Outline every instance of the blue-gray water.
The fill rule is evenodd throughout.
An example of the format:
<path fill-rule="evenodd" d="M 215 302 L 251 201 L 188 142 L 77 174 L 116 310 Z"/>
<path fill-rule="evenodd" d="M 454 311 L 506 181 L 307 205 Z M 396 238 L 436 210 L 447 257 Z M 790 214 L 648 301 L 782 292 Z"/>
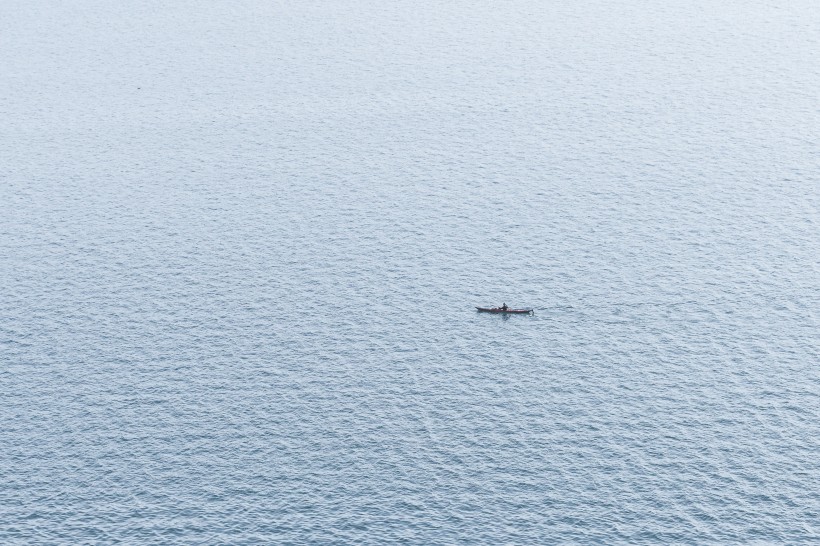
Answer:
<path fill-rule="evenodd" d="M 326 2 L 7 0 L 0 7 L 0 534 L 3 544 L 502 543 L 792 543 L 820 541 L 820 146 L 819 6 L 814 0 L 407 2 L 344 0 Z M 535 316 L 476 315 L 473 305 L 535 306 Z"/>

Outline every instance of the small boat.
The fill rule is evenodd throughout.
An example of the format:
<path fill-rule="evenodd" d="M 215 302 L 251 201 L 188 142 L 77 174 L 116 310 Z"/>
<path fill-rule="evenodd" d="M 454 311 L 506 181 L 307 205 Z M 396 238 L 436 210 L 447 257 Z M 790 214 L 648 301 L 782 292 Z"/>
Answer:
<path fill-rule="evenodd" d="M 502 308 L 491 308 L 475 307 L 479 312 L 483 312 L 505 314 L 531 314 L 535 311 L 531 308 L 518 309 L 508 308 L 506 310 Z"/>

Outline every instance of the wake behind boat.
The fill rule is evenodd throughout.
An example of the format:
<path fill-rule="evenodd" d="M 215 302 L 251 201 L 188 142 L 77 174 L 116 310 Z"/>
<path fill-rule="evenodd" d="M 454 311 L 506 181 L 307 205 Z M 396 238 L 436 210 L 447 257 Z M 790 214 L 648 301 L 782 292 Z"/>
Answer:
<path fill-rule="evenodd" d="M 517 309 L 501 307 L 492 308 L 476 307 L 479 312 L 483 312 L 505 314 L 531 314 L 535 311 L 531 308 L 525 308 Z"/>

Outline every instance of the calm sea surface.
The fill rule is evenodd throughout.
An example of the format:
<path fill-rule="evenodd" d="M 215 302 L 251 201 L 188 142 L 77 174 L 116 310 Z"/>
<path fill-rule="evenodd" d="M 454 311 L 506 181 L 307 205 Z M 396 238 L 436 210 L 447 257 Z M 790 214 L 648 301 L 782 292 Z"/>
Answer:
<path fill-rule="evenodd" d="M 815 0 L 560 0 L 539 2 L 211 1 L 4 0 L 0 7 L 0 538 L 2 544 L 512 543 L 818 543 L 820 524 L 820 8 Z M 534 316 L 477 315 L 475 305 L 536 307 Z"/>

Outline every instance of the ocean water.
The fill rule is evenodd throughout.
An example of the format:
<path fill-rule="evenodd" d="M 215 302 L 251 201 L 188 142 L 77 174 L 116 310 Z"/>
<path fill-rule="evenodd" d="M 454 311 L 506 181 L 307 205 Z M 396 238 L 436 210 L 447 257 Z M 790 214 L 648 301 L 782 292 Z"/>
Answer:
<path fill-rule="evenodd" d="M 5 0 L 0 6 L 0 525 L 2 544 L 278 544 L 817 543 L 820 539 L 820 106 L 820 7 L 812 0 L 560 0 L 540 2 L 200 1 Z M 475 313 L 474 305 L 534 306 L 535 315 L 503 317 Z"/>

